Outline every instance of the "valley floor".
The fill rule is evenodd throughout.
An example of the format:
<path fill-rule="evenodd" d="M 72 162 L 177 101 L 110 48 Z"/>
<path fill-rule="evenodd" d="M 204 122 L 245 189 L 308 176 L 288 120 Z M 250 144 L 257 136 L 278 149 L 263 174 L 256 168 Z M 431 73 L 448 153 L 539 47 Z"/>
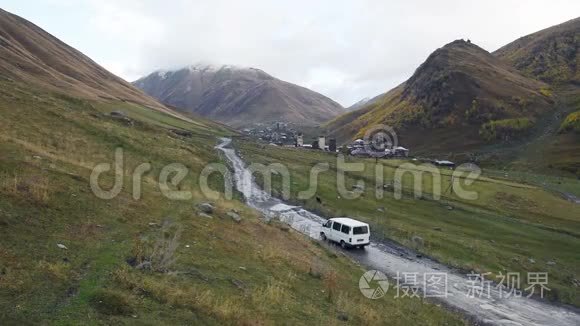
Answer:
<path fill-rule="evenodd" d="M 364 163 L 363 171 L 348 171 L 345 178 L 348 190 L 361 190 L 361 186 L 353 187 L 357 181 L 364 181 L 363 193 L 355 199 L 345 199 L 337 193 L 337 157 L 329 153 L 296 149 L 285 149 L 238 140 L 236 144 L 246 162 L 269 164 L 280 163 L 290 171 L 290 201 L 324 216 L 350 216 L 369 223 L 378 239 L 393 240 L 447 265 L 469 273 L 488 273 L 486 278 L 497 281 L 499 276 L 509 272 L 518 273 L 521 277 L 520 289 L 529 287 L 528 273 L 539 272 L 548 272 L 550 291 L 546 293 L 547 300 L 580 306 L 580 253 L 580 205 L 568 200 L 558 192 L 546 189 L 533 183 L 527 183 L 510 178 L 510 170 L 500 177 L 486 172 L 471 184 L 465 180 L 460 181 L 467 191 L 476 191 L 478 198 L 474 200 L 461 199 L 451 188 L 452 170 L 439 170 L 440 180 L 425 172 L 421 181 L 423 194 L 414 193 L 414 173 L 404 173 L 402 180 L 402 198 L 397 200 L 392 187 L 388 187 L 382 199 L 377 199 L 375 193 L 377 188 L 375 173 L 377 165 L 374 159 L 347 158 L 347 163 Z M 311 168 L 319 163 L 328 163 L 331 170 L 319 173 L 316 196 L 306 199 L 299 199 L 299 192 L 309 188 Z M 413 161 L 379 160 L 384 170 L 382 182 L 391 185 L 395 182 L 395 174 L 402 164 L 419 164 Z M 563 192 L 576 193 L 580 190 L 580 184 L 574 179 L 559 178 Z M 271 179 L 275 195 L 282 195 L 282 175 L 276 172 Z M 441 198 L 434 201 L 434 189 L 441 189 Z M 407 167 L 408 172 L 424 171 L 423 167 Z M 257 182 L 263 184 L 264 179 L 260 173 L 256 173 Z"/>
<path fill-rule="evenodd" d="M 276 222 L 265 223 L 256 211 L 247 207 L 238 193 L 232 200 L 214 200 L 212 214 L 202 214 L 198 204 L 209 201 L 200 190 L 199 175 L 207 164 L 225 162 L 214 148 L 218 137 L 234 135 L 230 130 L 203 120 L 188 122 L 130 103 L 87 101 L 35 90 L 25 86 L 2 81 L 0 87 L 0 248 L 0 324 L 236 324 L 273 325 L 277 324 L 462 325 L 467 323 L 461 316 L 419 299 L 400 299 L 368 300 L 360 294 L 358 282 L 364 270 L 345 257 L 329 250 Z M 116 149 L 123 149 L 122 189 L 114 199 L 98 199 L 90 188 L 90 173 L 97 164 L 114 162 Z M 158 183 L 162 168 L 173 163 L 181 163 L 190 172 L 178 186 L 169 184 L 170 189 L 192 192 L 189 200 L 170 200 L 163 195 Z M 139 200 L 133 184 L 135 167 L 148 162 L 152 170 L 144 174 Z M 113 171 L 103 173 L 99 185 L 109 190 L 115 182 Z M 224 179 L 215 173 L 209 180 L 210 188 L 224 192 Z M 128 119 L 115 119 L 111 113 L 122 110 Z M 239 223 L 230 217 L 234 209 L 241 218 Z M 172 129 L 189 132 L 177 134 Z"/>

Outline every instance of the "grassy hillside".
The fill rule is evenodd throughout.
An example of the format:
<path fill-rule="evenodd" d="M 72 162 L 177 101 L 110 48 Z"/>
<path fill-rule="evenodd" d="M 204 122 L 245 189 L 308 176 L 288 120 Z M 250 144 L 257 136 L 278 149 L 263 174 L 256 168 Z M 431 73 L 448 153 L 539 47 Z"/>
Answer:
<path fill-rule="evenodd" d="M 409 80 L 386 94 L 382 98 L 359 110 L 333 120 L 326 125 L 331 134 L 337 137 L 343 142 L 364 136 L 367 131 L 379 124 L 391 125 L 399 134 L 399 142 L 417 152 L 460 151 L 473 150 L 490 143 L 509 142 L 522 136 L 520 124 L 515 128 L 513 123 L 509 123 L 509 119 L 527 119 L 526 124 L 530 129 L 534 124 L 536 118 L 550 111 L 553 105 L 553 101 L 549 87 L 541 82 L 525 77 L 486 51 L 469 42 L 457 40 L 437 50 L 420 66 Z M 503 132 L 497 134 L 489 133 L 494 125 L 500 126 Z"/>
<path fill-rule="evenodd" d="M 332 252 L 275 222 L 266 223 L 237 199 L 216 201 L 212 219 L 199 214 L 196 205 L 206 200 L 198 187 L 198 175 L 207 163 L 223 161 L 214 148 L 217 136 L 232 135 L 229 130 L 207 121 L 188 122 L 135 104 L 85 100 L 44 91 L 13 82 L 0 81 L 0 313 L 3 324 L 277 324 L 342 324 L 337 316 L 348 317 L 348 324 L 465 324 L 459 318 L 434 305 L 415 300 L 368 300 L 359 293 L 358 280 L 363 271 L 341 255 Z M 119 196 L 110 200 L 97 199 L 88 185 L 91 169 L 100 162 L 112 162 L 117 147 L 124 149 L 124 186 Z M 193 199 L 185 201 L 171 201 L 162 196 L 157 185 L 160 169 L 168 163 L 182 163 L 191 171 L 178 189 L 192 191 Z M 141 200 L 133 199 L 132 174 L 135 167 L 144 162 L 152 164 L 152 171 L 145 174 Z M 108 114 L 112 111 L 124 111 L 133 123 L 114 119 Z M 145 259 L 157 262 L 153 270 L 139 269 L 137 264 Z M 217 174 L 209 181 L 213 189 L 222 190 L 223 180 Z M 239 224 L 225 215 L 233 208 L 244 218 Z M 191 131 L 191 137 L 179 137 L 170 128 Z M 104 174 L 102 187 L 112 184 L 112 174 Z M 160 264 L 162 258 L 175 259 L 174 263 Z"/>
<path fill-rule="evenodd" d="M 128 101 L 152 107 L 158 110 L 174 114 L 154 99 L 144 94 L 129 83 L 114 75 L 77 50 L 69 46 L 34 24 L 20 17 L 0 9 L 0 62 L 0 78 L 4 80 L 12 80 L 35 85 L 41 88 L 61 92 L 80 97 L 94 100 L 101 99 Z"/>
<path fill-rule="evenodd" d="M 548 271 L 551 291 L 548 295 L 550 299 L 580 306 L 580 290 L 576 283 L 580 276 L 580 256 L 577 249 L 580 245 L 580 206 L 564 199 L 560 192 L 572 193 L 580 197 L 580 186 L 576 179 L 546 177 L 535 174 L 519 175 L 510 171 L 488 171 L 471 185 L 461 183 L 466 190 L 478 192 L 478 200 L 466 200 L 449 191 L 451 171 L 441 170 L 442 175 L 441 182 L 425 173 L 422 182 L 424 192 L 416 197 L 413 191 L 413 176 L 407 172 L 402 179 L 403 197 L 400 201 L 395 199 L 392 187 L 386 190 L 383 200 L 375 198 L 375 160 L 348 158 L 349 163 L 358 162 L 364 163 L 365 169 L 361 172 L 347 172 L 346 177 L 347 190 L 358 180 L 363 180 L 366 184 L 364 193 L 358 199 L 346 200 L 336 195 L 336 158 L 331 154 L 315 151 L 283 149 L 270 146 L 258 147 L 250 143 L 238 142 L 241 152 L 248 161 L 266 163 L 282 163 L 291 170 L 291 192 L 296 203 L 330 216 L 352 216 L 370 223 L 378 239 L 389 239 L 413 248 L 440 261 L 466 271 L 491 272 L 493 276 L 500 272 L 520 272 L 523 277 L 522 287 L 527 287 L 525 277 L 527 272 Z M 297 199 L 297 192 L 308 189 L 308 179 L 310 168 L 320 162 L 329 162 L 330 171 L 319 174 L 317 195 L 322 200 L 320 205 L 315 198 L 302 202 Z M 386 160 L 381 162 L 384 166 L 384 184 L 393 184 L 395 171 L 404 161 Z M 442 194 L 441 200 L 433 200 L 433 189 L 440 189 Z M 419 246 L 411 240 L 415 235 L 424 239 L 424 245 Z M 281 181 L 279 177 L 273 177 L 274 187 L 280 192 Z"/>
<path fill-rule="evenodd" d="M 580 71 L 577 66 L 580 62 L 580 53 L 577 48 L 580 46 L 580 17 L 566 22 L 523 37 L 495 51 L 494 55 L 507 62 L 528 76 L 544 81 L 551 84 L 571 83 L 580 84 Z"/>
<path fill-rule="evenodd" d="M 546 119 L 545 127 L 532 141 L 521 148 L 514 150 L 519 154 L 510 164 L 515 167 L 531 170 L 557 171 L 557 173 L 567 172 L 580 177 L 580 135 L 574 131 L 579 129 L 577 125 L 577 112 L 580 108 L 580 73 L 577 66 L 580 61 L 578 49 L 580 42 L 580 17 L 523 37 L 497 50 L 494 55 L 513 66 L 524 74 L 550 84 L 559 103 L 552 117 Z"/>

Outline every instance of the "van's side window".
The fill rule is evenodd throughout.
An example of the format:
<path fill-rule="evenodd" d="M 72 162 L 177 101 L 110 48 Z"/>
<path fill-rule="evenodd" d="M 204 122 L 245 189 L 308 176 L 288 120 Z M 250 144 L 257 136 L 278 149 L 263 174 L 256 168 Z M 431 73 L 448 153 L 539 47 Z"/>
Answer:
<path fill-rule="evenodd" d="M 339 223 L 335 222 L 333 224 L 333 229 L 337 231 L 340 231 L 341 230 L 341 226 L 343 226 Z"/>
<path fill-rule="evenodd" d="M 368 227 L 366 226 L 362 226 L 358 227 L 354 227 L 353 229 L 353 233 L 354 235 L 365 234 L 369 233 L 368 231 Z"/>
<path fill-rule="evenodd" d="M 347 234 L 351 233 L 350 232 L 350 227 L 346 225 L 342 225 L 342 227 L 341 232 Z"/>

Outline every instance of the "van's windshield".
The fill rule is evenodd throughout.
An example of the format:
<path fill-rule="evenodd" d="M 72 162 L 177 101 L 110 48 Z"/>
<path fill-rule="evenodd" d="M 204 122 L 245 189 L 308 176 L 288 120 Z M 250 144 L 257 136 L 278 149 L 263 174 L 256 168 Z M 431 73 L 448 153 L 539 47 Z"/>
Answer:
<path fill-rule="evenodd" d="M 366 226 L 360 226 L 358 227 L 354 227 L 353 229 L 353 233 L 354 235 L 367 234 L 368 232 L 368 227 Z"/>

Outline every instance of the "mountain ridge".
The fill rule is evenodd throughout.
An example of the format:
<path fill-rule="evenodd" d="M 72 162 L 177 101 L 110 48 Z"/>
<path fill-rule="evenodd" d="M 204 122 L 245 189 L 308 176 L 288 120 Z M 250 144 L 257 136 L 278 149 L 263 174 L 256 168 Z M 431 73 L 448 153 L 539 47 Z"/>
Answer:
<path fill-rule="evenodd" d="M 211 119 L 237 127 L 247 126 L 259 123 L 268 123 L 277 121 L 288 122 L 313 126 L 326 121 L 346 111 L 341 105 L 325 96 L 303 87 L 276 78 L 257 68 L 228 65 L 218 65 L 196 64 L 172 70 L 158 70 L 133 82 L 134 85 L 162 102 L 178 108 L 185 112 L 192 112 Z"/>
<path fill-rule="evenodd" d="M 402 140 L 409 146 L 417 148 L 430 148 L 430 141 L 438 142 L 435 148 L 442 150 L 475 148 L 489 141 L 499 141 L 503 138 L 513 138 L 517 132 L 510 130 L 505 133 L 487 135 L 485 140 L 480 134 L 484 124 L 507 119 L 532 118 L 547 111 L 552 100 L 540 92 L 548 86 L 541 82 L 526 77 L 485 50 L 468 41 L 456 40 L 434 51 L 407 81 L 388 92 L 372 103 L 358 110 L 335 119 L 325 125 L 332 135 L 344 141 L 360 137 L 373 126 L 379 124 L 386 124 L 396 128 L 403 135 Z M 412 131 L 417 134 L 440 134 L 443 139 L 415 136 Z"/>

